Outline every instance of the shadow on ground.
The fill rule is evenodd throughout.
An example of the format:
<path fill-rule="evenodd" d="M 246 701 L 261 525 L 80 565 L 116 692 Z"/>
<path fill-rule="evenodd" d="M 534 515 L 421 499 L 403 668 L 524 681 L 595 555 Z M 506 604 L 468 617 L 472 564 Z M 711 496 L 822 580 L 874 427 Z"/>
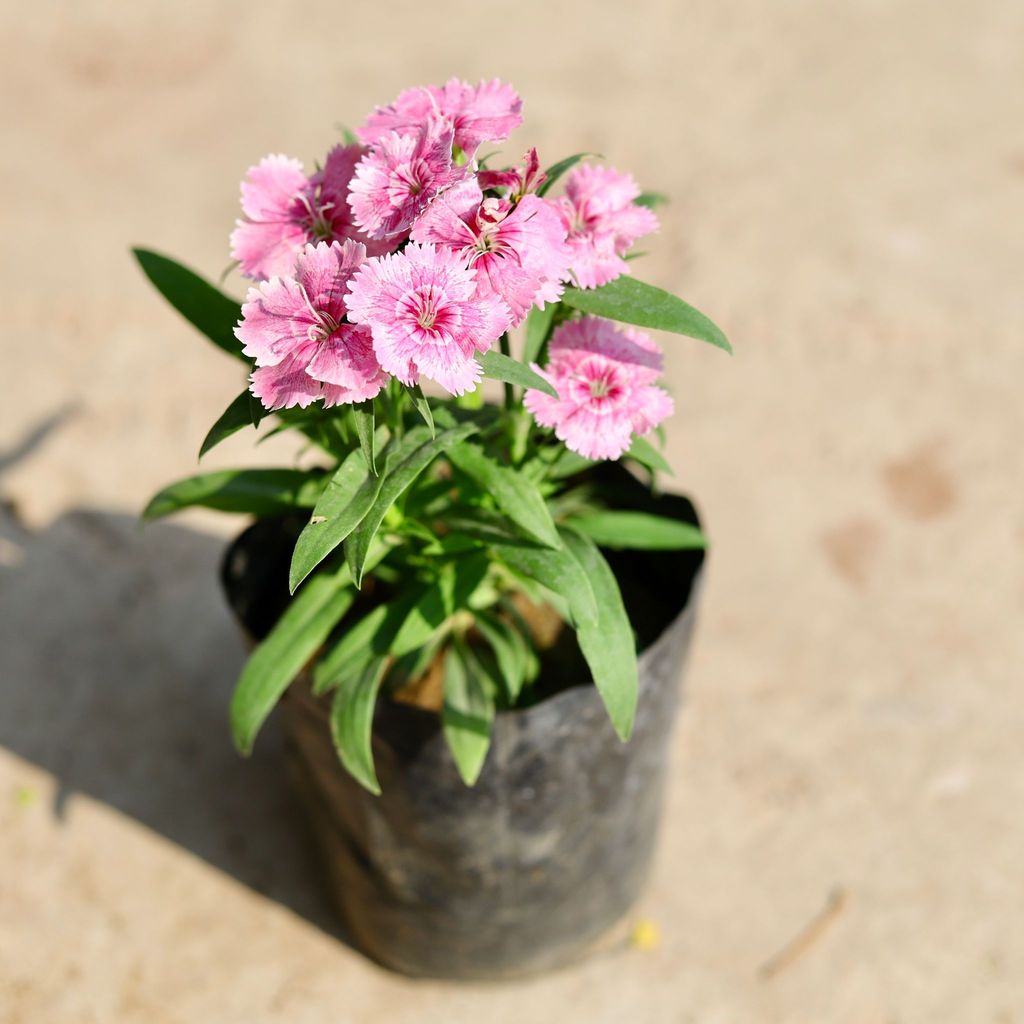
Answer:
<path fill-rule="evenodd" d="M 272 720 L 260 737 L 254 755 L 246 761 L 233 752 L 228 733 L 227 706 L 232 685 L 245 656 L 242 641 L 221 597 L 216 575 L 224 540 L 173 525 L 154 524 L 142 531 L 134 516 L 85 509 L 68 512 L 41 533 L 24 529 L 11 503 L 0 504 L 0 745 L 54 774 L 60 787 L 52 810 L 59 819 L 72 812 L 67 799 L 77 793 L 105 802 L 342 939 L 328 907 L 318 864 L 286 784 L 282 753 L 283 739 Z M 30 453 L 50 428 L 49 421 L 0 458 L 2 469 Z"/>

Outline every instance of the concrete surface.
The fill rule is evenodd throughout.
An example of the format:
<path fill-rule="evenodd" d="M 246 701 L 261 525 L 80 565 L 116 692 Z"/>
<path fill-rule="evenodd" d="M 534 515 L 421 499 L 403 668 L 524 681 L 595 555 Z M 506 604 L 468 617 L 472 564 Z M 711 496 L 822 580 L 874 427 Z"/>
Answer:
<path fill-rule="evenodd" d="M 1022 667 L 1024 266 L 1024 6 L 1014 0 L 817 2 L 477 4 L 43 3 L 0 7 L 3 403 L 0 421 L 0 915 L 0 1019 L 7 1023 L 519 1022 L 1008 1022 L 1024 1020 Z M 406 85 L 453 74 L 509 78 L 526 97 L 527 124 L 507 150 L 535 141 L 546 159 L 593 149 L 676 199 L 638 274 L 681 292 L 723 324 L 738 350 L 734 360 L 683 339 L 665 339 L 679 412 L 668 430 L 678 483 L 701 501 L 715 545 L 662 841 L 649 889 L 636 913 L 661 931 L 652 950 L 618 944 L 583 965 L 521 985 L 464 987 L 405 981 L 371 966 L 336 938 L 278 770 L 276 738 L 264 737 L 254 762 L 240 762 L 228 747 L 223 706 L 243 653 L 214 586 L 216 558 L 235 522 L 196 515 L 139 534 L 132 517 L 155 488 L 192 468 L 202 433 L 238 388 L 237 370 L 164 308 L 126 257 L 130 242 L 166 249 L 214 276 L 224 265 L 240 174 L 268 150 L 316 158 L 339 122 L 352 122 Z M 251 451 L 237 438 L 210 458 L 211 465 L 289 458 L 288 444 Z"/>

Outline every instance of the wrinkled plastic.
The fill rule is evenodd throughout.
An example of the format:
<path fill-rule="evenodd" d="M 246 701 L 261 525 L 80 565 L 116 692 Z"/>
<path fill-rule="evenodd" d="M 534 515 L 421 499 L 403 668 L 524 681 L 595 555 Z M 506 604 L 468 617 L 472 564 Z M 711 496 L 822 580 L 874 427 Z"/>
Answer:
<path fill-rule="evenodd" d="M 702 559 L 700 552 L 624 552 L 608 554 L 632 613 L 630 594 L 645 605 L 646 633 L 656 635 L 640 655 L 640 693 L 633 737 L 624 745 L 615 736 L 595 686 L 582 680 L 527 708 L 497 713 L 490 752 L 475 788 L 460 781 L 435 714 L 385 699 L 378 701 L 372 746 L 383 795 L 375 797 L 360 787 L 341 767 L 329 736 L 326 702 L 313 697 L 305 676 L 295 682 L 284 701 L 291 776 L 312 822 L 328 869 L 333 898 L 354 943 L 375 960 L 409 975 L 472 979 L 507 977 L 540 971 L 577 958 L 628 911 L 638 895 L 648 871 L 660 817 L 670 737 L 680 698 L 680 674 L 692 635 Z M 281 597 L 278 571 L 287 578 L 287 536 L 280 552 L 270 538 L 273 524 L 263 522 L 241 536 L 225 560 L 225 582 L 230 601 L 251 634 L 262 635 L 254 621 Z M 656 512 L 697 522 L 691 505 L 682 498 L 656 500 Z M 631 479 L 623 486 L 633 507 L 651 507 L 652 500 Z"/>

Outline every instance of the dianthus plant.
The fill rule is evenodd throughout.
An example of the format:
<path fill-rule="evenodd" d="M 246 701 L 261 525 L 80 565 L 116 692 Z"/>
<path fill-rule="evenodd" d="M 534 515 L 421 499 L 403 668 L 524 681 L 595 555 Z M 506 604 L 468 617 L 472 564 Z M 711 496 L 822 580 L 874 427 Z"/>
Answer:
<path fill-rule="evenodd" d="M 538 608 L 571 628 L 619 737 L 629 737 L 637 699 L 636 647 L 627 612 L 601 548 L 679 548 L 703 543 L 693 526 L 615 507 L 614 496 L 592 484 L 595 462 L 624 459 L 649 479 L 668 467 L 651 439 L 674 405 L 661 383 L 662 352 L 642 326 L 694 337 L 729 350 L 721 331 L 687 303 L 630 275 L 633 243 L 657 229 L 655 194 L 641 192 L 633 177 L 575 155 L 543 169 L 534 148 L 517 165 L 500 167 L 480 147 L 501 142 L 521 123 L 521 99 L 507 84 L 452 82 L 407 90 L 332 149 L 310 174 L 298 159 L 270 155 L 248 170 L 241 187 L 242 216 L 231 236 L 231 254 L 250 286 L 241 304 L 179 264 L 147 250 L 135 251 L 144 271 L 175 308 L 247 368 L 248 384 L 210 429 L 199 455 L 238 431 L 273 423 L 268 433 L 295 431 L 304 447 L 288 468 L 222 470 L 182 480 L 159 493 L 145 511 L 149 519 L 195 505 L 298 523 L 290 573 L 291 603 L 252 654 L 235 689 L 230 715 L 236 745 L 248 753 L 264 720 L 296 676 L 309 664 L 314 692 L 330 700 L 331 728 L 342 763 L 364 786 L 378 791 L 370 743 L 377 696 L 425 691 L 418 683 L 432 677 L 445 734 L 461 778 L 472 785 L 484 764 L 494 714 L 536 700 Z M 493 402 L 481 398 L 483 378 L 502 382 Z"/>

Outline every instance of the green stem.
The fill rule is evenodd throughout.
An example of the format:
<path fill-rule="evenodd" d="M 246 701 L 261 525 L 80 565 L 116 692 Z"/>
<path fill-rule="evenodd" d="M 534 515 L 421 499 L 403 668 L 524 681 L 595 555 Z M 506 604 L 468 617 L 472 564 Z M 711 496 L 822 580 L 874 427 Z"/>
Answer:
<path fill-rule="evenodd" d="M 513 385 L 507 382 L 504 385 L 504 402 L 506 411 L 510 411 L 514 408 L 515 400 Z M 506 332 L 501 335 L 499 342 L 501 354 L 505 356 L 510 356 L 510 343 L 508 333 Z"/>
<path fill-rule="evenodd" d="M 397 380 L 392 379 L 389 383 L 386 395 L 389 425 L 392 434 L 396 439 L 400 439 L 404 432 L 404 421 L 402 405 L 405 395 L 405 388 Z"/>
<path fill-rule="evenodd" d="M 524 409 L 518 409 L 515 417 L 512 434 L 511 460 L 513 465 L 517 466 L 522 463 L 526 455 L 531 424 L 530 418 Z"/>

